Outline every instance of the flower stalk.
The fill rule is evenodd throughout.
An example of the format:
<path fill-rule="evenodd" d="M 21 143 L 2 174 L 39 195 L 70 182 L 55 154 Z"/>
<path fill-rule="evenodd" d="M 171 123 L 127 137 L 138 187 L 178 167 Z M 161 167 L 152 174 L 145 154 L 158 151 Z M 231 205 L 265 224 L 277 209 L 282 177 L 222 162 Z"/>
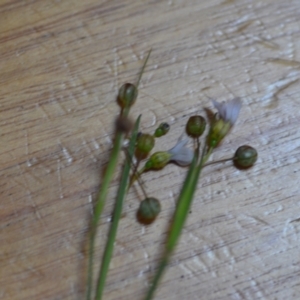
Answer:
<path fill-rule="evenodd" d="M 129 187 L 134 183 L 137 178 L 141 176 L 145 172 L 151 170 L 159 170 L 164 168 L 169 162 L 173 161 L 177 164 L 181 166 L 187 166 L 191 164 L 193 157 L 193 152 L 190 148 L 185 147 L 188 142 L 188 140 L 180 137 L 174 147 L 167 151 L 161 151 L 153 153 L 149 158 L 143 167 L 137 173 L 133 175 L 130 182 Z"/>
<path fill-rule="evenodd" d="M 195 152 L 194 157 L 187 174 L 180 193 L 172 221 L 169 233 L 167 238 L 165 250 L 157 271 L 152 282 L 145 298 L 145 300 L 151 300 L 153 297 L 160 280 L 178 241 L 187 218 L 202 169 L 209 158 L 213 150 L 221 141 L 226 135 L 237 119 L 241 106 L 240 100 L 235 99 L 226 103 L 219 103 L 213 100 L 213 103 L 219 114 L 219 119 L 215 119 L 215 121 L 211 127 L 207 137 L 207 144 L 203 148 L 200 160 L 199 159 L 199 142 Z"/>
<path fill-rule="evenodd" d="M 122 211 L 123 204 L 126 193 L 126 189 L 129 177 L 129 174 L 131 166 L 131 162 L 133 155 L 141 116 L 140 115 L 136 121 L 134 129 L 129 143 L 128 152 L 128 158 L 125 162 L 119 187 L 117 195 L 116 203 L 109 232 L 107 243 L 105 249 L 102 260 L 101 267 L 99 273 L 96 292 L 96 300 L 102 299 L 103 290 L 105 285 L 106 277 L 111 259 L 114 247 L 115 237 L 116 239 L 117 230 Z"/>
<path fill-rule="evenodd" d="M 162 258 L 160 263 L 156 274 L 145 298 L 145 300 L 151 300 L 162 276 L 164 271 L 168 264 L 171 254 L 172 254 L 177 243 L 186 220 L 193 198 L 197 185 L 198 181 L 203 165 L 208 157 L 204 155 L 204 148 L 199 162 L 198 163 L 199 155 L 199 146 L 195 151 L 194 157 L 189 169 L 182 187 L 173 217 L 169 234 L 167 239 L 165 251 Z"/>
<path fill-rule="evenodd" d="M 93 275 L 94 253 L 95 241 L 99 220 L 104 207 L 109 187 L 112 180 L 113 176 L 118 160 L 119 154 L 120 154 L 125 133 L 123 131 L 117 130 L 115 140 L 106 172 L 104 176 L 99 194 L 94 208 L 94 212 L 91 224 L 89 247 L 88 273 L 87 280 L 87 295 L 86 299 L 91 300 L 92 295 Z M 137 96 L 137 90 L 141 77 L 143 73 L 151 52 L 150 49 L 146 58 L 141 71 L 139 75 L 136 87 L 132 85 L 123 92 L 119 94 L 118 101 L 122 108 L 120 116 L 126 118 L 128 117 L 131 105 L 133 104 Z M 120 88 L 121 92 L 123 87 Z"/>

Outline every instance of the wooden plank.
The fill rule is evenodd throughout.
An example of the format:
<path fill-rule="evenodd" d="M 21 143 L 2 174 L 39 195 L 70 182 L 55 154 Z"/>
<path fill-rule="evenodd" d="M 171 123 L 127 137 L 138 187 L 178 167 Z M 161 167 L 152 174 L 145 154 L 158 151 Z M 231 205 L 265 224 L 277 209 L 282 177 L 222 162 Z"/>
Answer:
<path fill-rule="evenodd" d="M 0 298 L 6 300 L 23 299 L 84 299 L 87 265 L 87 234 L 92 205 L 98 191 L 113 139 L 113 121 L 119 110 L 115 100 L 118 89 L 124 82 L 134 82 L 149 48 L 154 49 L 141 82 L 138 100 L 132 111 L 132 119 L 142 113 L 142 130 L 152 133 L 160 122 L 165 121 L 172 125 L 169 134 L 157 142 L 156 151 L 171 148 L 182 133 L 189 116 L 203 112 L 204 107 L 212 108 L 210 97 L 220 101 L 241 97 L 243 107 L 236 126 L 212 156 L 214 160 L 231 156 L 239 145 L 250 144 L 259 150 L 258 163 L 248 171 L 237 170 L 229 163 L 208 167 L 203 173 L 183 235 L 156 295 L 158 299 L 298 299 L 300 294 L 298 236 L 300 230 L 299 195 L 300 46 L 299 39 L 299 1 L 216 1 L 99 1 L 91 0 L 37 1 L 2 1 L 0 5 L 0 89 L 1 128 L 0 175 Z M 142 194 L 138 187 L 132 189 L 127 198 L 105 291 L 104 299 L 142 299 L 156 269 L 161 249 L 186 169 L 169 164 L 163 171 L 147 173 L 144 178 L 149 195 L 162 199 L 162 213 L 154 224 L 145 228 L 136 222 L 135 215 Z M 105 241 L 118 180 L 116 174 L 99 230 L 96 258 L 99 263 Z"/>

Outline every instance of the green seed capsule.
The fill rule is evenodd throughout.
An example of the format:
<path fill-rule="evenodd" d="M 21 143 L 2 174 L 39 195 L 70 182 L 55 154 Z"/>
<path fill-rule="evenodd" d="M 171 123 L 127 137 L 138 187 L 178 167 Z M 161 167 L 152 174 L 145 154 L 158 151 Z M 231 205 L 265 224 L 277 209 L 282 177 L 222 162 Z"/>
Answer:
<path fill-rule="evenodd" d="M 160 212 L 161 210 L 161 206 L 159 200 L 158 200 L 155 198 L 150 197 L 143 200 L 140 204 L 139 208 L 137 212 L 137 218 L 139 222 L 145 225 L 148 225 L 152 223 L 156 218 Z"/>
<path fill-rule="evenodd" d="M 160 137 L 168 133 L 169 129 L 170 129 L 170 125 L 168 123 L 164 122 L 165 123 L 161 123 L 159 126 L 155 131 L 154 136 L 156 137 Z"/>
<path fill-rule="evenodd" d="M 186 131 L 188 135 L 194 138 L 196 138 L 200 137 L 205 130 L 206 126 L 206 121 L 203 117 L 199 115 L 195 115 L 195 116 L 190 117 L 186 125 Z"/>
<path fill-rule="evenodd" d="M 155 144 L 155 139 L 152 135 L 148 134 L 142 134 L 138 137 L 137 141 L 135 154 L 138 159 L 143 159 L 147 157 L 147 156 L 153 148 Z"/>
<path fill-rule="evenodd" d="M 161 151 L 162 152 L 156 152 L 150 156 L 150 157 L 146 163 L 144 169 L 145 170 L 151 170 L 149 169 L 157 170 L 161 169 L 166 166 L 169 162 L 172 156 L 169 152 L 165 152 Z"/>
<path fill-rule="evenodd" d="M 242 168 L 246 168 L 250 167 L 256 162 L 258 155 L 256 149 L 253 148 L 253 147 L 246 145 L 242 145 L 244 146 L 239 147 L 235 153 L 234 158 L 234 162 L 236 166 Z"/>
<path fill-rule="evenodd" d="M 118 98 L 118 102 L 121 107 L 121 108 L 130 107 L 133 105 L 136 99 L 138 94 L 138 90 L 137 89 L 134 85 L 130 83 L 125 83 L 127 84 L 123 84 L 119 90 Z"/>

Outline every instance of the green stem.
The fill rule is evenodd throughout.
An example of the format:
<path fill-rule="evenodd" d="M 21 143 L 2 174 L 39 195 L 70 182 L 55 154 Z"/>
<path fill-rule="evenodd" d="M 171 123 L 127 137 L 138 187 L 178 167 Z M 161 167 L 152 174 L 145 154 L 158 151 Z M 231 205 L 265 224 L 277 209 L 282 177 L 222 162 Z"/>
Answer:
<path fill-rule="evenodd" d="M 87 300 L 91 300 L 92 293 L 93 273 L 94 250 L 96 233 L 97 233 L 97 226 L 99 222 L 100 217 L 103 210 L 109 186 L 113 176 L 115 170 L 122 144 L 124 134 L 117 131 L 115 141 L 108 165 L 98 197 L 94 210 L 94 214 L 91 225 L 91 229 L 89 245 L 89 257 L 88 266 L 87 289 Z M 139 74 L 137 85 L 138 86 L 142 75 L 151 52 L 150 50 L 144 63 L 142 69 Z M 129 113 L 130 108 L 129 106 L 124 108 L 124 109 L 121 113 L 122 116 L 127 117 Z"/>
<path fill-rule="evenodd" d="M 146 296 L 145 300 L 151 300 L 157 287 L 160 280 L 167 265 L 171 255 L 177 243 L 181 233 L 187 217 L 193 198 L 194 194 L 196 190 L 198 181 L 203 165 L 208 158 L 211 151 L 208 151 L 204 156 L 205 150 L 204 148 L 202 154 L 199 164 L 198 162 L 199 150 L 197 149 L 195 153 L 193 161 L 190 167 L 182 188 L 180 194 L 173 218 L 173 220 L 167 240 L 165 252 L 159 265 L 159 267 Z"/>
<path fill-rule="evenodd" d="M 207 163 L 204 165 L 202 166 L 204 167 L 215 164 L 222 163 L 229 161 L 234 161 L 235 159 L 235 157 L 231 157 L 231 158 L 224 159 L 216 161 L 214 161 Z"/>
<path fill-rule="evenodd" d="M 155 277 L 154 277 L 145 299 L 146 300 L 151 300 L 158 285 L 159 281 L 163 274 L 165 269 L 168 264 L 170 255 L 166 254 L 168 253 L 166 252 L 162 259 L 160 263 L 157 271 Z"/>
<path fill-rule="evenodd" d="M 115 141 L 106 172 L 104 177 L 99 195 L 94 209 L 94 213 L 92 221 L 90 239 L 89 252 L 88 275 L 88 280 L 87 299 L 90 300 L 91 298 L 92 287 L 93 273 L 94 249 L 96 233 L 97 233 L 97 227 L 105 202 L 106 196 L 107 198 L 108 189 L 114 173 L 118 159 L 119 154 L 122 146 L 123 134 L 118 132 L 116 136 Z"/>
<path fill-rule="evenodd" d="M 103 256 L 102 261 L 101 268 L 99 274 L 96 292 L 96 300 L 102 299 L 103 290 L 105 285 L 106 277 L 113 252 L 115 239 L 116 237 L 118 226 L 122 211 L 123 204 L 126 193 L 126 188 L 129 176 L 130 169 L 131 165 L 131 162 L 134 151 L 140 120 L 141 116 L 139 116 L 135 124 L 134 130 L 132 135 L 128 149 L 129 158 L 125 162 L 118 192 L 114 211 L 107 242 Z"/>
<path fill-rule="evenodd" d="M 206 163 L 210 156 L 214 148 L 210 147 L 209 147 L 206 153 L 203 158 L 202 164 L 204 165 Z M 203 151 L 204 154 L 205 149 L 205 145 Z"/>
<path fill-rule="evenodd" d="M 129 185 L 128 186 L 128 190 L 129 190 L 133 183 L 137 180 L 138 180 L 138 179 L 146 169 L 145 166 L 140 170 L 141 171 L 135 172 L 133 173 L 130 179 Z"/>

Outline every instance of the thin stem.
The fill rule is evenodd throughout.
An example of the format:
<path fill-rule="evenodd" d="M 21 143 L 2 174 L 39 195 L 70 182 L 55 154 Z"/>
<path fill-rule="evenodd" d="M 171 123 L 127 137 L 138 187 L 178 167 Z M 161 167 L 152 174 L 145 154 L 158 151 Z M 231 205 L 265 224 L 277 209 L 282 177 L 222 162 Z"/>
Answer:
<path fill-rule="evenodd" d="M 203 165 L 206 163 L 210 156 L 213 150 L 213 148 L 211 147 L 209 147 L 206 154 L 204 155 L 203 160 Z M 206 147 L 204 144 L 203 154 L 206 152 L 204 152 Z"/>
<path fill-rule="evenodd" d="M 174 215 L 167 241 L 165 252 L 161 261 L 157 272 L 155 276 L 148 292 L 146 296 L 145 300 L 151 300 L 158 285 L 160 278 L 161 278 L 170 258 L 171 255 L 174 250 L 180 236 L 188 214 L 193 198 L 195 192 L 197 187 L 198 180 L 204 165 L 205 161 L 209 158 L 210 150 L 205 154 L 205 150 L 206 146 L 204 146 L 199 164 L 197 164 L 199 150 L 197 149 L 192 163 L 190 167 L 182 188 L 180 194 Z"/>
<path fill-rule="evenodd" d="M 137 164 L 134 164 L 132 160 L 132 157 L 130 157 L 128 152 L 129 151 L 125 150 L 126 152 L 126 156 L 130 163 L 133 173 L 133 175 L 136 175 L 137 174 L 137 170 L 138 168 Z M 144 183 L 142 179 L 141 180 L 141 176 L 139 176 L 138 175 L 137 180 L 143 193 L 145 198 L 148 198 L 147 194 L 144 187 Z"/>
<path fill-rule="evenodd" d="M 203 168 L 210 165 L 221 163 L 229 161 L 235 160 L 235 157 L 233 157 L 229 158 L 220 160 L 207 163 L 204 165 L 203 164 Z"/>
<path fill-rule="evenodd" d="M 97 227 L 99 220 L 101 214 L 104 206 L 108 191 L 109 186 L 113 176 L 116 166 L 121 148 L 123 138 L 123 134 L 118 132 L 116 136 L 114 145 L 111 154 L 108 166 L 104 177 L 99 195 L 95 206 L 94 213 L 92 221 L 90 239 L 89 253 L 88 276 L 88 280 L 87 299 L 90 300 L 91 298 L 92 287 L 93 273 L 93 264 L 94 252 L 95 238 L 97 231 Z"/>
<path fill-rule="evenodd" d="M 193 166 L 192 171 L 192 175 L 190 179 L 186 178 L 188 181 L 187 185 L 183 187 L 177 204 L 173 222 L 172 226 L 174 229 L 170 231 L 170 232 L 167 244 L 167 248 L 169 252 L 173 251 L 180 235 L 188 214 L 191 205 L 198 181 L 198 180 L 202 167 L 205 157 L 204 153 L 205 153 L 204 149 L 203 149 L 199 165 Z"/>
<path fill-rule="evenodd" d="M 130 179 L 130 180 L 128 187 L 128 191 L 132 185 L 135 181 L 135 180 L 139 180 L 138 179 L 141 175 L 145 170 L 146 170 L 145 165 L 141 170 L 135 173 L 133 173 Z"/>
<path fill-rule="evenodd" d="M 150 300 L 153 298 L 154 294 L 154 293 L 163 274 L 165 269 L 168 264 L 169 260 L 169 254 L 166 252 L 161 261 L 159 265 L 158 269 L 149 289 L 147 294 L 145 300 Z"/>
<path fill-rule="evenodd" d="M 119 188 L 118 191 L 116 202 L 107 242 L 103 256 L 102 261 L 101 268 L 99 274 L 96 292 L 96 300 L 102 299 L 103 290 L 105 285 L 106 277 L 113 252 L 115 239 L 116 237 L 119 222 L 121 215 L 124 200 L 126 193 L 126 188 L 129 176 L 131 162 L 126 159 L 123 170 Z M 139 116 L 135 124 L 134 131 L 133 131 L 128 150 L 128 153 L 131 161 L 133 155 L 141 116 Z"/>
<path fill-rule="evenodd" d="M 143 185 L 144 185 L 144 184 L 140 176 L 139 177 L 138 175 L 137 180 L 141 189 L 143 193 L 145 198 L 148 198 L 147 194 Z"/>
<path fill-rule="evenodd" d="M 95 206 L 94 211 L 94 215 L 92 219 L 90 236 L 89 247 L 89 260 L 88 265 L 87 288 L 87 300 L 91 300 L 92 293 L 93 277 L 93 269 L 94 253 L 95 239 L 97 231 L 97 226 L 99 222 L 99 219 L 103 210 L 108 191 L 109 186 L 113 176 L 121 149 L 122 143 L 125 134 L 121 132 L 117 132 L 113 148 L 111 154 L 109 162 L 107 168 L 97 200 Z M 139 74 L 137 87 L 139 83 L 145 68 L 147 62 L 151 52 L 150 50 L 141 70 Z M 121 115 L 127 117 L 131 108 L 128 106 L 121 110 Z"/>
<path fill-rule="evenodd" d="M 142 67 L 142 69 L 139 75 L 136 86 L 138 88 L 141 78 L 147 63 L 151 53 L 152 49 L 150 49 L 146 58 Z"/>

